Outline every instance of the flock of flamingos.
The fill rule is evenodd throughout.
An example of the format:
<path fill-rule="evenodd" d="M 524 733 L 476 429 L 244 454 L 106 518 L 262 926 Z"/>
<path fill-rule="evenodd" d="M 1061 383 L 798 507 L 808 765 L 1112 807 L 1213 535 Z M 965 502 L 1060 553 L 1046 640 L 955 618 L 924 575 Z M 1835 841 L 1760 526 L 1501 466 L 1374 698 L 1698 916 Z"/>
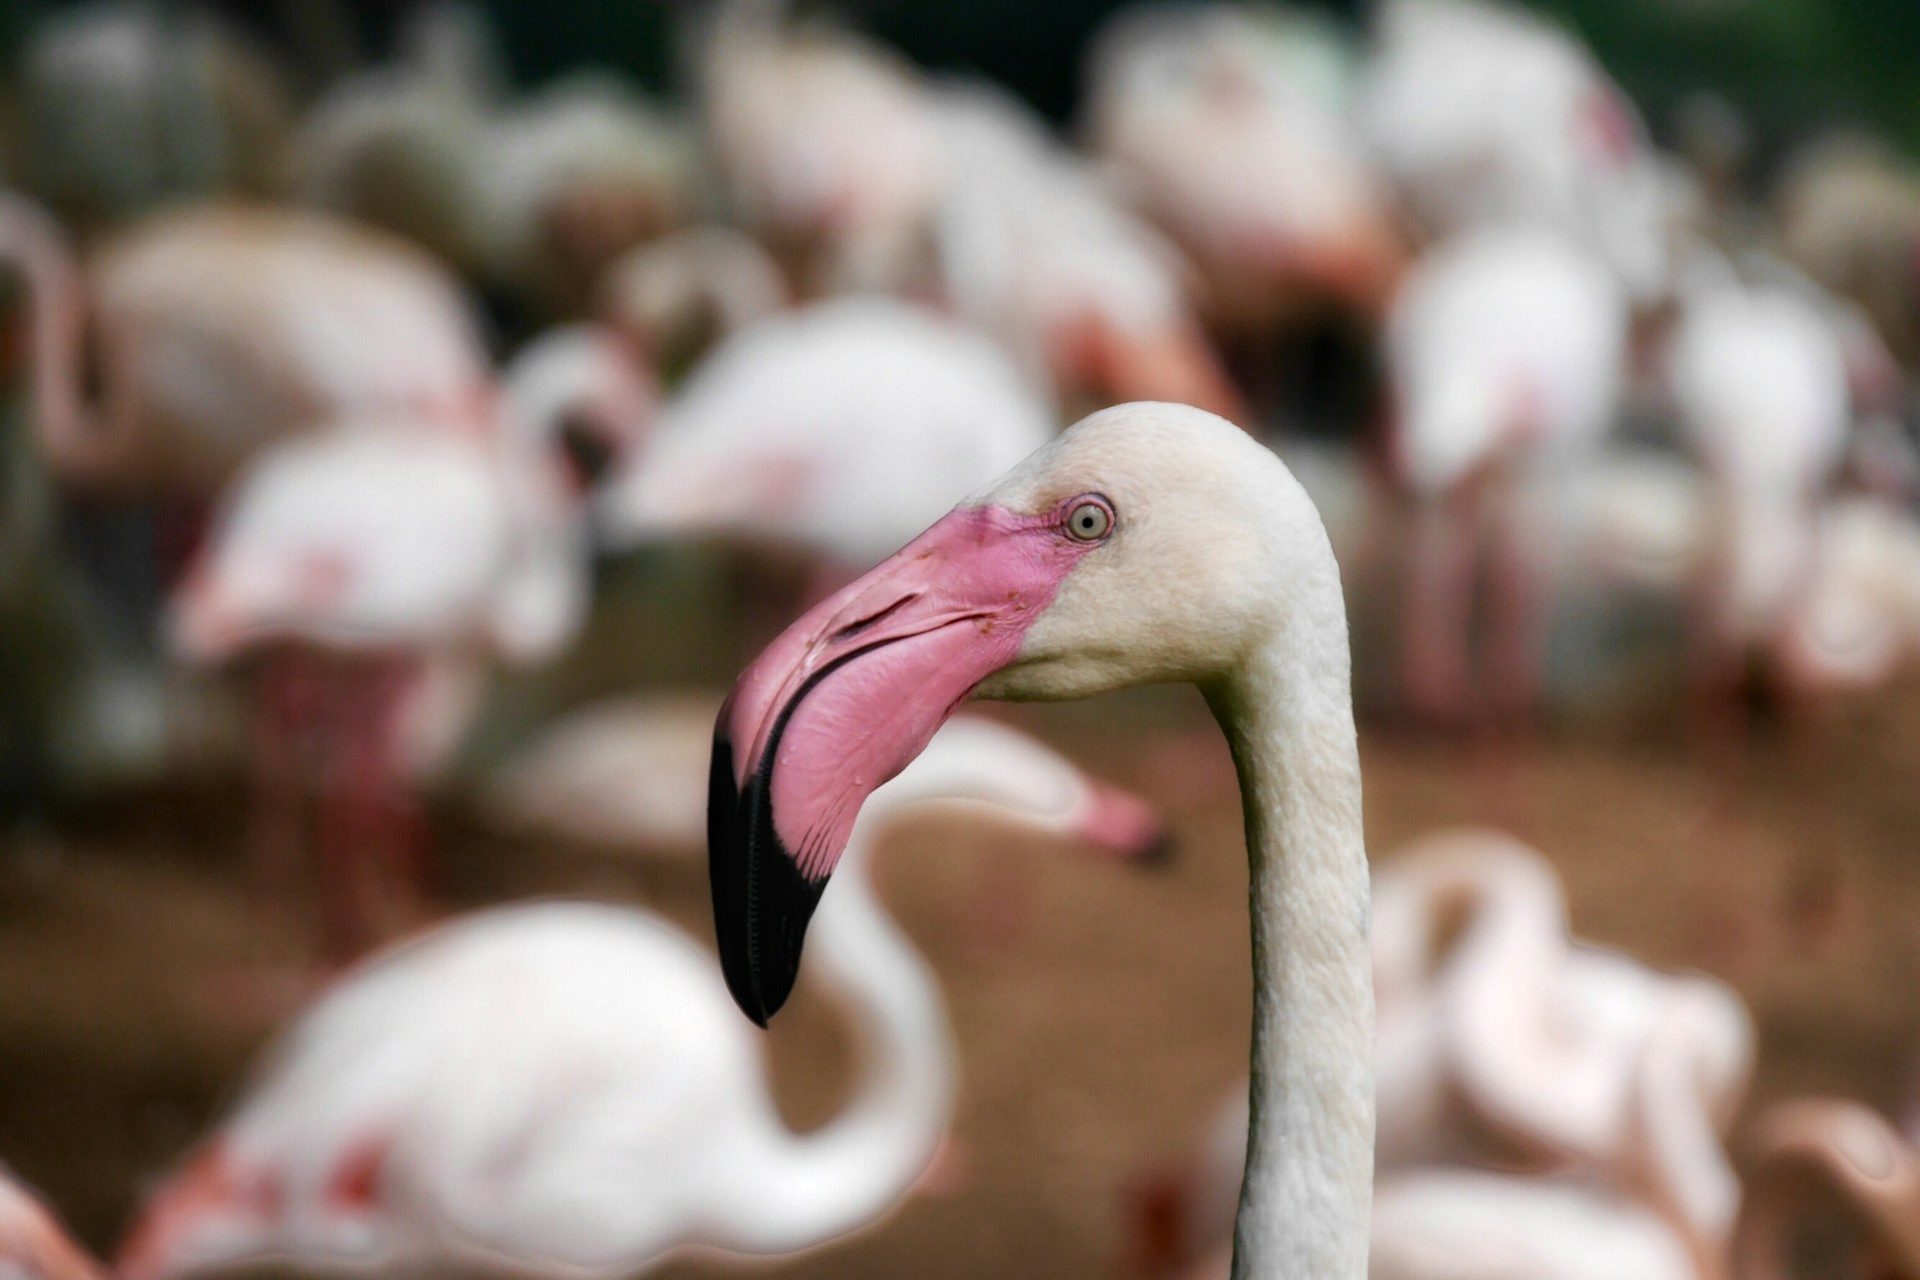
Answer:
<path fill-rule="evenodd" d="M 1730 988 L 1573 941 L 1550 863 L 1496 832 L 1442 833 L 1370 867 L 1362 839 L 1350 635 L 1379 653 L 1357 691 L 1457 731 L 1530 719 L 1664 671 L 1715 721 L 1886 681 L 1920 642 L 1920 463 L 1903 424 L 1919 345 L 1920 172 L 1862 143 L 1809 148 L 1763 209 L 1742 196 L 1740 120 L 1720 103 L 1662 152 L 1623 93 L 1572 34 L 1495 0 L 1376 0 L 1365 33 L 1272 3 L 1125 10 L 1093 42 L 1073 144 L 1002 90 L 930 74 L 846 30 L 746 0 L 685 13 L 686 102 L 656 103 L 608 74 L 509 92 L 483 24 L 460 6 L 422 7 L 390 61 L 346 71 L 299 108 L 275 59 L 217 26 L 120 6 L 78 9 L 32 33 L 22 57 L 21 187 L 0 194 L 0 259 L 14 276 L 21 462 L 91 531 L 137 529 L 77 595 L 92 639 L 60 706 L 81 754 L 122 750 L 142 707 L 171 722 L 186 674 L 243 702 L 249 845 L 267 893 L 312 877 L 317 947 L 344 963 L 420 914 L 421 790 L 443 778 L 497 668 L 564 662 L 611 556 L 697 539 L 799 580 L 804 613 L 745 668 L 731 696 L 608 701 L 557 722 L 484 781 L 491 812 L 577 839 L 709 849 L 719 957 L 644 909 L 542 901 L 451 919 L 344 967 L 282 1033 L 230 1113 L 150 1196 L 111 1267 L 85 1256 L 31 1192 L 0 1181 L 0 1276 L 161 1280 L 261 1263 L 367 1274 L 634 1275 L 685 1248 L 789 1254 L 867 1227 L 942 1171 L 959 1058 L 934 974 L 876 897 L 868 867 L 896 812 L 945 799 L 1104 858 L 1141 859 L 1162 843 L 1150 806 L 960 702 L 1078 698 L 1138 683 L 1196 684 L 1230 743 L 1245 803 L 1255 969 L 1252 1075 L 1193 1158 L 1133 1204 L 1144 1274 L 1314 1280 L 1920 1280 L 1920 1151 L 1894 1122 L 1844 1100 L 1793 1101 L 1756 1121 L 1743 1181 L 1724 1148 L 1756 1051 L 1748 1015 Z M 774 1108 L 756 1032 L 784 1001 L 804 965 L 845 997 L 861 1033 L 861 1084 L 831 1123 L 796 1134 Z M 60 555 L 60 537 L 11 521 L 8 554 Z M 1380 384 L 1361 405 L 1340 400 L 1342 359 Z"/>

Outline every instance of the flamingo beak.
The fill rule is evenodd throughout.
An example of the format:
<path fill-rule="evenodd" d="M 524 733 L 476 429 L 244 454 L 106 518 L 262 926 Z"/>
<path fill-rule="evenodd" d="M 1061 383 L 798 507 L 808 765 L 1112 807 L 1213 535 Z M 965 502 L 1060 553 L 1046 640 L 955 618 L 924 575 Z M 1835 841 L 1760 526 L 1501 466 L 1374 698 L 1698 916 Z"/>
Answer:
<path fill-rule="evenodd" d="M 1023 637 L 1087 546 L 1062 536 L 1057 520 L 982 506 L 957 509 L 876 569 L 816 606 L 773 642 L 742 674 L 719 715 L 709 779 L 709 864 L 719 956 L 729 988 L 746 1016 L 761 1026 L 785 1003 L 796 977 L 806 928 L 865 798 L 905 767 L 981 680 L 1017 659 Z"/>

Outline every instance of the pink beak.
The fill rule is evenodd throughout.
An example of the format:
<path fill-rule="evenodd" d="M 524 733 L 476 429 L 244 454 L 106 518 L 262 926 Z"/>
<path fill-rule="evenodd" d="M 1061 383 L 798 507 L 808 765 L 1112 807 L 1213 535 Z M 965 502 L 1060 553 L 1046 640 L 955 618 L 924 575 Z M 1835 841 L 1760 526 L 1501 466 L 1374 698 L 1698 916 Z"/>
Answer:
<path fill-rule="evenodd" d="M 1017 659 L 1023 638 L 1081 554 L 1098 544 L 1069 539 L 1056 515 L 1026 516 L 995 507 L 958 508 L 872 572 L 825 600 L 792 625 L 743 673 L 719 714 L 709 783 L 709 852 L 717 941 L 727 984 L 745 1014 L 762 1026 L 785 1003 L 796 977 L 805 930 L 865 798 L 905 767 L 981 680 Z"/>

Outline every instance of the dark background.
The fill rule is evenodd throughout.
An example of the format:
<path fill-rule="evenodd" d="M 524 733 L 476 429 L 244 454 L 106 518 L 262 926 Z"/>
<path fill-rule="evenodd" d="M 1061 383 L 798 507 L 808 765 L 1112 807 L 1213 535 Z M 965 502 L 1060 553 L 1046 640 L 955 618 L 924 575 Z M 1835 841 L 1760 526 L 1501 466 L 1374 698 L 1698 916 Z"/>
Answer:
<path fill-rule="evenodd" d="M 1913 0 L 1534 0 L 1533 6 L 1577 26 L 1662 132 L 1683 94 L 1703 84 L 1719 89 L 1749 115 L 1765 148 L 1774 151 L 1808 134 L 1838 126 L 1872 126 L 1920 152 L 1920 4 Z M 838 4 L 804 3 L 798 8 L 842 13 L 932 67 L 980 71 L 1016 88 L 1057 119 L 1067 116 L 1076 100 L 1084 38 L 1121 0 L 845 0 Z M 677 27 L 711 5 L 696 0 L 486 0 L 513 74 L 529 84 L 579 65 L 598 64 L 627 70 L 658 90 L 673 78 L 672 41 Z M 221 10 L 281 48 L 312 78 L 324 77 L 330 66 L 383 51 L 407 5 L 396 0 L 209 0 L 206 6 Z M 9 54 L 36 16 L 75 0 L 0 0 L 0 49 Z M 1317 0 L 1318 6 L 1360 20 L 1367 6 L 1359 0 Z M 163 10 L 187 12 L 191 0 L 153 0 Z"/>

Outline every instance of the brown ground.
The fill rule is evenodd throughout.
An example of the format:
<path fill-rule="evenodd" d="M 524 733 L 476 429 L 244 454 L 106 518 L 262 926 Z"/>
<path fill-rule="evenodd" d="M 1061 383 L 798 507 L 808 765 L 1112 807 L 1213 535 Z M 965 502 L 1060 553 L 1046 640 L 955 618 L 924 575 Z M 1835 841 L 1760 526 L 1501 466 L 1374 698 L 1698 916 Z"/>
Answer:
<path fill-rule="evenodd" d="M 1095 769 L 1138 787 L 1169 810 L 1183 854 L 1158 874 L 1082 862 L 941 817 L 902 830 L 881 871 L 884 890 L 944 978 L 965 1059 L 958 1125 L 972 1179 L 950 1199 L 917 1199 L 865 1237 L 769 1270 L 794 1277 L 1043 1275 L 1063 1279 L 1122 1275 L 1118 1189 L 1143 1167 L 1185 1151 L 1242 1071 L 1248 991 L 1240 821 L 1222 750 L 1194 696 L 1156 691 L 1072 707 L 1020 710 L 1016 716 Z M 1363 725 L 1370 842 L 1378 856 L 1434 825 L 1501 817 L 1538 842 L 1564 870 L 1579 932 L 1665 965 L 1705 967 L 1732 980 L 1751 1002 L 1763 1036 L 1756 1103 L 1798 1091 L 1847 1092 L 1888 1108 L 1903 1103 L 1920 1047 L 1920 849 L 1920 790 L 1909 762 L 1920 757 L 1920 685 L 1765 741 L 1734 804 L 1716 807 L 1708 778 L 1679 746 L 1626 727 L 1552 736 L 1502 783 L 1483 756 L 1445 739 Z M 58 1203 L 89 1242 L 105 1247 L 125 1222 L 137 1192 L 217 1113 L 270 1024 L 235 997 L 235 974 L 258 960 L 298 955 L 298 942 L 253 914 L 240 888 L 237 795 L 169 796 L 100 809 L 0 848 L 0 1153 Z M 475 831 L 455 814 L 444 818 L 440 873 L 455 908 L 516 894 L 564 891 L 640 897 L 705 932 L 704 869 L 696 862 L 640 865 L 510 841 Z M 805 989 L 772 1035 L 784 1096 L 796 1121 L 830 1113 L 850 1067 L 831 1008 Z M 990 885 L 1027 881 L 1033 907 L 1015 936 L 984 943 L 966 925 Z M 718 1275 L 723 1268 L 688 1261 L 666 1275 Z"/>

